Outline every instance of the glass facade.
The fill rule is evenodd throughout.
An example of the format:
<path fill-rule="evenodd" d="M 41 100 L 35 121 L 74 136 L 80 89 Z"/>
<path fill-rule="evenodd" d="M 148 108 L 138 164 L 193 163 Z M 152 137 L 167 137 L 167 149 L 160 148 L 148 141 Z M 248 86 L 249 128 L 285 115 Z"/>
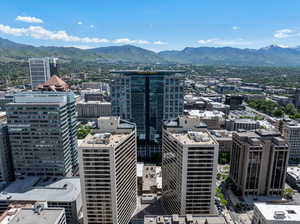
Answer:
<path fill-rule="evenodd" d="M 148 159 L 152 157 L 154 153 L 160 153 L 161 149 L 160 145 L 161 139 L 161 128 L 163 120 L 174 118 L 183 113 L 183 94 L 184 76 L 182 71 L 121 71 L 113 73 L 115 76 L 111 84 L 112 102 L 112 111 L 113 115 L 119 116 L 123 119 L 136 123 L 138 135 L 138 155 L 139 159 Z"/>

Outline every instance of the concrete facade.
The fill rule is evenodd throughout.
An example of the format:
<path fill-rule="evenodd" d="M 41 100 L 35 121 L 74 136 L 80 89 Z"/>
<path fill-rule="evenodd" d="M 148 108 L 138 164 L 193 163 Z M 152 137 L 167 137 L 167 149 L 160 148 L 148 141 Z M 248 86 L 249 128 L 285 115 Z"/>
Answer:
<path fill-rule="evenodd" d="M 259 130 L 255 132 L 239 132 L 233 134 L 233 143 L 231 155 L 230 172 L 230 177 L 234 183 L 237 189 L 243 196 L 250 195 L 267 196 L 278 195 L 282 195 L 284 187 L 288 162 L 288 157 L 289 151 L 287 143 L 279 134 L 281 133 L 269 131 Z"/>
<path fill-rule="evenodd" d="M 292 123 L 284 125 L 283 130 L 283 135 L 287 141 L 289 145 L 290 152 L 289 157 L 289 163 L 294 164 L 299 164 L 300 160 L 300 124 L 296 123 Z"/>
<path fill-rule="evenodd" d="M 162 148 L 163 152 L 162 171 L 163 182 L 162 184 L 163 204 L 167 212 L 171 214 L 178 214 L 182 215 L 191 214 L 200 215 L 215 214 L 214 200 L 215 195 L 218 152 L 218 144 L 214 138 L 210 135 L 208 131 L 204 129 L 198 124 L 194 122 L 188 117 L 180 117 L 177 125 L 170 123 L 164 125 L 163 132 L 163 144 Z"/>
<path fill-rule="evenodd" d="M 88 102 L 80 102 L 76 104 L 76 108 L 78 113 L 78 120 L 86 121 L 93 120 L 94 120 L 101 116 L 111 116 L 112 114 L 111 108 L 111 104 L 110 102 L 90 101 Z"/>
<path fill-rule="evenodd" d="M 83 211 L 85 224 L 128 224 L 136 208 L 137 198 L 136 152 L 136 130 L 134 124 L 122 121 L 117 117 L 103 117 L 98 120 L 100 129 L 95 131 L 95 135 L 89 135 L 83 140 L 79 146 L 80 170 L 80 174 L 83 197 Z"/>

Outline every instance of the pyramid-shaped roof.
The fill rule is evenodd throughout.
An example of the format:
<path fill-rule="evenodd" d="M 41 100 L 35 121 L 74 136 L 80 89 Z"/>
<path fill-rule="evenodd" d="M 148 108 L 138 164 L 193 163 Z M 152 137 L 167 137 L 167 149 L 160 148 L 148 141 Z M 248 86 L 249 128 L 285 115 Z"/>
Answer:
<path fill-rule="evenodd" d="M 37 86 L 37 89 L 41 90 L 54 91 L 68 91 L 69 89 L 69 87 L 67 83 L 66 83 L 60 78 L 57 75 L 53 75 L 49 80 L 44 83 Z"/>

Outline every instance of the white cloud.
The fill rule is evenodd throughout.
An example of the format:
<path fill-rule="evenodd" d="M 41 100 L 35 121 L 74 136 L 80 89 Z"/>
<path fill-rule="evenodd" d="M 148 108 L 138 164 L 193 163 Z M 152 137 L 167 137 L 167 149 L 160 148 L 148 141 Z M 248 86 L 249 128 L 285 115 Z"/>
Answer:
<path fill-rule="evenodd" d="M 78 21 L 77 23 L 78 25 L 82 25 L 84 23 L 82 21 Z"/>
<path fill-rule="evenodd" d="M 240 30 L 240 27 L 238 26 L 233 26 L 232 29 L 235 30 Z"/>
<path fill-rule="evenodd" d="M 291 47 L 287 45 L 283 45 L 279 44 L 278 46 L 282 48 L 289 48 Z"/>
<path fill-rule="evenodd" d="M 159 41 L 154 41 L 153 44 L 158 45 L 164 45 L 169 44 L 167 42 Z"/>
<path fill-rule="evenodd" d="M 202 40 L 201 40 L 196 41 L 200 44 L 208 45 L 223 46 L 243 46 L 252 44 L 252 42 L 243 40 L 244 39 L 228 40 L 224 40 L 217 38 L 210 38 L 212 39 Z"/>
<path fill-rule="evenodd" d="M 72 47 L 85 50 L 88 49 L 96 48 L 91 46 L 85 45 L 74 45 L 72 46 L 66 46 L 68 47 Z"/>
<path fill-rule="evenodd" d="M 43 23 L 43 20 L 39 18 L 27 16 L 17 16 L 16 19 L 18 21 L 20 21 L 28 23 Z"/>
<path fill-rule="evenodd" d="M 275 31 L 274 37 L 280 39 L 287 38 L 295 36 L 300 36 L 300 33 L 294 30 L 290 29 L 283 29 Z"/>
<path fill-rule="evenodd" d="M 117 39 L 113 41 L 114 43 L 121 44 L 148 44 L 151 42 L 144 40 L 131 40 L 127 38 L 119 38 L 121 39 Z"/>
<path fill-rule="evenodd" d="M 0 25 L 0 33 L 2 33 L 17 36 L 26 36 L 31 37 L 36 39 L 49 40 L 62 41 L 66 42 L 89 43 L 105 43 L 128 44 L 150 44 L 152 43 L 146 40 L 133 40 L 126 38 L 122 38 L 114 40 L 109 40 L 105 38 L 91 37 L 84 37 L 74 36 L 69 34 L 65 31 L 62 30 L 58 31 L 54 31 L 48 30 L 44 28 L 41 26 L 31 26 L 24 28 L 16 28 L 1 24 Z"/>
<path fill-rule="evenodd" d="M 95 26 L 94 25 L 90 25 L 90 28 L 95 28 Z"/>
<path fill-rule="evenodd" d="M 107 39 L 103 38 L 99 38 L 81 37 L 69 35 L 66 31 L 51 31 L 44 28 L 40 26 L 32 26 L 25 28 L 12 28 L 12 27 L 1 24 L 0 25 L 0 32 L 16 36 L 29 36 L 36 39 L 51 40 L 58 40 L 68 42 L 72 42 L 93 43 L 105 43 L 109 42 Z"/>

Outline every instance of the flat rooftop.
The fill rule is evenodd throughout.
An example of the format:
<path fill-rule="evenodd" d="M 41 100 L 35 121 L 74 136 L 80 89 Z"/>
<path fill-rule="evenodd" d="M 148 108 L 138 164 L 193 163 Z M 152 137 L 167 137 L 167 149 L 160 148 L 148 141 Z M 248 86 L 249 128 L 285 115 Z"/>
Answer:
<path fill-rule="evenodd" d="M 181 144 L 186 145 L 205 145 L 218 144 L 212 136 L 206 131 L 198 131 L 188 132 L 184 131 L 182 132 L 170 133 L 174 138 L 178 140 Z"/>
<path fill-rule="evenodd" d="M 87 148 L 93 147 L 97 148 L 102 147 L 114 147 L 127 138 L 131 133 L 132 132 L 128 133 L 98 133 L 93 135 L 89 134 L 86 138 L 82 140 L 79 146 L 81 148 L 82 148 L 89 147 Z"/>
<path fill-rule="evenodd" d="M 210 118 L 217 117 L 221 118 L 225 116 L 225 114 L 223 112 L 214 110 L 215 111 L 210 111 L 194 110 L 185 110 L 189 115 L 194 116 L 198 116 L 202 118 Z"/>
<path fill-rule="evenodd" d="M 300 205 L 271 204 L 261 203 L 255 203 L 256 208 L 257 208 L 267 221 L 279 221 L 283 223 L 283 221 L 299 221 L 300 224 Z"/>
<path fill-rule="evenodd" d="M 103 105 L 111 105 L 111 102 L 101 101 L 90 101 L 86 102 L 82 100 L 83 101 L 81 101 L 76 104 L 83 104 L 87 105 L 88 104 L 92 105 L 96 104 Z"/>
<path fill-rule="evenodd" d="M 111 73 L 123 74 L 130 75 L 151 75 L 168 74 L 183 73 L 187 72 L 184 70 L 112 70 Z"/>
<path fill-rule="evenodd" d="M 159 189 L 163 188 L 162 187 L 162 180 L 161 171 L 161 167 L 157 166 L 145 165 L 143 168 L 143 185 L 142 187 L 143 191 L 151 191 L 152 187 L 156 187 Z"/>
<path fill-rule="evenodd" d="M 158 224 L 165 223 L 163 224 L 174 223 L 170 221 L 178 221 L 178 223 L 183 224 L 191 223 L 187 221 L 193 221 L 192 223 L 194 223 L 204 224 L 207 219 L 207 221 L 208 224 L 225 224 L 227 223 L 224 217 L 218 216 L 196 216 L 188 215 L 184 216 L 172 215 L 173 216 L 170 215 L 166 216 L 145 216 L 144 220 L 144 224 Z"/>
<path fill-rule="evenodd" d="M 255 120 L 251 119 L 243 119 L 237 118 L 239 119 L 234 119 L 234 122 L 237 123 L 254 124 L 259 123 Z"/>
<path fill-rule="evenodd" d="M 64 209 L 60 208 L 45 208 L 41 210 L 39 214 L 34 212 L 34 210 L 30 208 L 23 208 L 18 211 L 17 212 L 13 218 L 7 223 L 10 224 L 53 224 L 57 223 L 60 219 L 64 212 Z"/>
<path fill-rule="evenodd" d="M 80 177 L 64 178 L 56 180 L 52 178 L 48 179 L 32 176 L 22 179 L 18 179 L 6 187 L 0 194 L 0 201 L 56 201 L 61 202 L 70 201 L 68 202 L 74 201 L 80 196 L 81 192 Z"/>
<path fill-rule="evenodd" d="M 298 181 L 300 180 L 300 167 L 294 166 L 292 167 L 288 167 L 287 169 L 287 173 Z"/>

